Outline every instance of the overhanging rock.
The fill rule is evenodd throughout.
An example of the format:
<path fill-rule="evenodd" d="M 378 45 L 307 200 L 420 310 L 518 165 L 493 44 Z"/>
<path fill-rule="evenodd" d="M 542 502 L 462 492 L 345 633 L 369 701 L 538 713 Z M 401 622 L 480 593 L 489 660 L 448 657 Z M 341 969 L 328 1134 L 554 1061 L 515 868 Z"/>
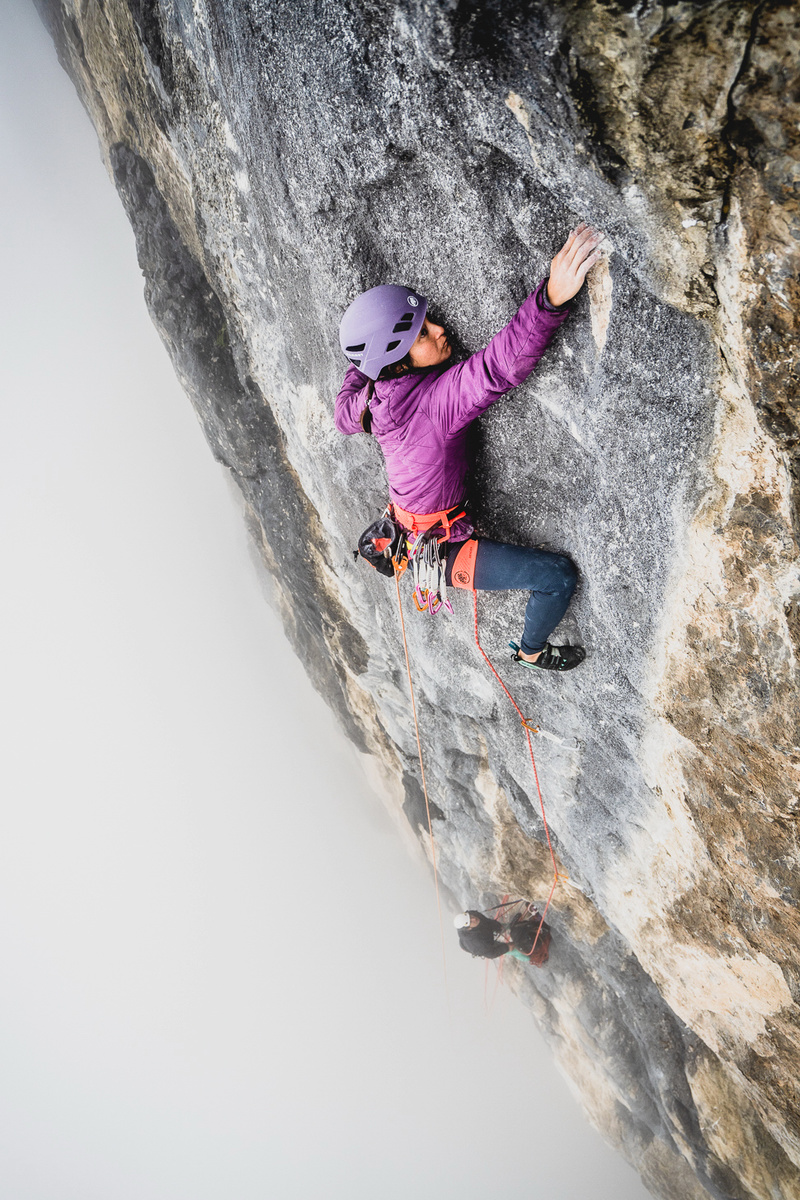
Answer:
<path fill-rule="evenodd" d="M 547 972 L 511 974 L 581 1092 L 589 1114 L 658 1196 L 768 1198 L 800 1195 L 800 1098 L 797 659 L 800 630 L 797 362 L 798 260 L 798 17 L 792 3 L 456 3 L 221 0 L 41 0 L 42 13 L 91 117 L 136 234 L 150 310 L 216 454 L 238 483 L 296 649 L 351 737 L 394 784 L 394 800 L 418 829 L 422 809 L 392 587 L 350 561 L 355 537 L 386 500 L 378 450 L 366 436 L 343 443 L 332 426 L 333 401 L 342 372 L 335 334 L 340 313 L 356 292 L 382 281 L 405 281 L 433 299 L 467 352 L 483 346 L 541 277 L 569 227 L 583 217 L 607 230 L 611 250 L 531 380 L 487 414 L 476 436 L 475 516 L 481 532 L 569 553 L 582 573 L 567 629 L 590 648 L 588 663 L 570 677 L 514 680 L 529 714 L 562 740 L 536 742 L 557 856 L 568 879 L 555 894 L 553 950 Z M 474 652 L 468 596 L 462 594 L 453 619 L 409 623 L 443 879 L 461 903 L 547 893 L 548 859 L 518 721 Z M 482 640 L 496 661 L 520 625 L 520 596 L 482 596 Z"/>

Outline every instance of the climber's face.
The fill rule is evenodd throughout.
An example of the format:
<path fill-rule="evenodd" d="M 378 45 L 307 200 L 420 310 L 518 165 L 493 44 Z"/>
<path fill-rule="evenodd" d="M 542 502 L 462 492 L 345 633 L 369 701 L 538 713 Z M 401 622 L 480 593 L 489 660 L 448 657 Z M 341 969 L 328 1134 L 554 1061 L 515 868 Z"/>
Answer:
<path fill-rule="evenodd" d="M 413 366 L 420 368 L 436 366 L 444 362 L 450 357 L 452 350 L 443 327 L 426 318 L 422 328 L 416 340 L 409 351 L 409 355 Z"/>

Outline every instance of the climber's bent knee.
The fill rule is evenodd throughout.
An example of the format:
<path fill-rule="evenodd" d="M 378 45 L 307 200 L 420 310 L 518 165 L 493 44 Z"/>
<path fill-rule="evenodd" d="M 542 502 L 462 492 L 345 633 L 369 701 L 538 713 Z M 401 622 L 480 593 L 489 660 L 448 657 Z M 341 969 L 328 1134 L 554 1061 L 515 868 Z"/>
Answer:
<path fill-rule="evenodd" d="M 572 561 L 564 555 L 554 554 L 550 556 L 553 561 L 552 566 L 554 578 L 553 592 L 557 590 L 566 601 L 570 599 L 576 587 L 578 576 L 577 569 Z"/>

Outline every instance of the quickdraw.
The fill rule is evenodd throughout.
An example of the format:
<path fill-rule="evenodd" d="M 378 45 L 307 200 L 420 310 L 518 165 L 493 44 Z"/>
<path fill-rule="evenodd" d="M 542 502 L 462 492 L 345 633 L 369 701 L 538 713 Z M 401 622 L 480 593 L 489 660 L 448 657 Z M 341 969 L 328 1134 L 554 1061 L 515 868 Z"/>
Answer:
<path fill-rule="evenodd" d="M 389 504 L 389 510 L 393 519 L 407 530 L 408 561 L 412 570 L 414 603 L 417 610 L 433 616 L 444 610 L 452 615 L 453 607 L 447 597 L 446 568 L 446 556 L 442 556 L 440 545 L 450 540 L 452 524 L 466 515 L 463 506 L 457 505 L 450 509 L 428 514 L 415 514 L 407 511 L 395 504 Z M 441 530 L 443 536 L 437 536 Z"/>
<path fill-rule="evenodd" d="M 446 560 L 442 559 L 439 549 L 439 541 L 435 538 L 421 533 L 412 544 L 409 537 L 409 553 L 408 560 L 411 567 L 414 587 L 413 594 L 414 603 L 418 611 L 435 615 L 443 609 L 452 615 L 453 609 L 447 597 L 446 570 Z"/>

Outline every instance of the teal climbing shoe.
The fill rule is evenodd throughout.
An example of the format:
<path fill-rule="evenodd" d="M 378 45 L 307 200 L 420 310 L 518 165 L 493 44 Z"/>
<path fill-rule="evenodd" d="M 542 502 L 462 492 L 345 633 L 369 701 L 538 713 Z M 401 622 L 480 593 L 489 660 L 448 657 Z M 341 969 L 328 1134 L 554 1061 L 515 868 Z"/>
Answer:
<path fill-rule="evenodd" d="M 546 643 L 539 656 L 535 662 L 529 662 L 520 657 L 520 647 L 512 641 L 508 644 L 515 652 L 512 656 L 512 660 L 523 666 L 534 670 L 555 671 L 564 672 L 575 668 L 585 659 L 586 653 L 583 647 L 567 645 L 558 647 Z"/>

